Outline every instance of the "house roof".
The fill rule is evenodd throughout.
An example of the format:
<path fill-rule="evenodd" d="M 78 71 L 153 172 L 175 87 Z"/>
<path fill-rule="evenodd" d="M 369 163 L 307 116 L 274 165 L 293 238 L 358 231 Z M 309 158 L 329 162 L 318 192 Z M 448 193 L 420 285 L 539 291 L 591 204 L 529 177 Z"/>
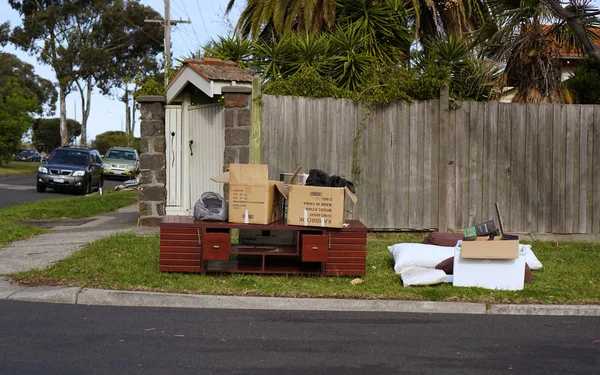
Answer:
<path fill-rule="evenodd" d="M 207 96 L 212 97 L 221 94 L 221 87 L 226 86 L 247 86 L 251 87 L 253 76 L 242 69 L 238 68 L 234 62 L 230 61 L 226 61 L 216 58 L 204 58 L 200 59 L 188 59 L 184 60 L 181 67 L 167 86 L 167 103 L 171 102 L 182 92 L 183 88 L 189 84 L 193 85 L 204 92 Z"/>
<path fill-rule="evenodd" d="M 557 49 L 557 53 L 559 58 L 567 59 L 572 58 L 580 58 L 584 56 L 578 49 L 565 46 L 559 41 L 553 39 L 552 43 L 553 47 Z M 600 47 L 600 28 L 596 27 L 588 28 L 589 35 L 591 42 L 595 44 Z M 546 34 L 550 32 L 553 26 L 551 25 L 544 25 L 543 30 Z"/>

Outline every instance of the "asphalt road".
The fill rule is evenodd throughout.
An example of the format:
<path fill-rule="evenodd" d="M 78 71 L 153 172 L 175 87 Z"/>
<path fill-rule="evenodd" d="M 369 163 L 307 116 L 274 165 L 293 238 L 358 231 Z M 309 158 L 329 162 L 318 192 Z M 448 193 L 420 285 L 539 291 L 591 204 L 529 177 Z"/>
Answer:
<path fill-rule="evenodd" d="M 93 306 L 0 301 L 0 374 L 53 374 L 58 373 L 81 374 L 218 374 L 393 374 L 408 373 L 439 374 L 459 373 L 472 374 L 593 374 L 600 368 L 600 317 L 471 315 L 240 310 L 150 308 Z"/>
<path fill-rule="evenodd" d="M 0 178 L 0 207 L 5 207 L 22 203 L 47 199 L 52 199 L 63 198 L 76 195 L 74 192 L 56 192 L 52 189 L 48 189 L 45 193 L 38 193 L 36 190 L 36 178 L 34 174 L 29 175 L 25 175 Z M 123 183 L 123 181 L 107 180 L 104 184 L 104 189 L 111 189 Z"/>

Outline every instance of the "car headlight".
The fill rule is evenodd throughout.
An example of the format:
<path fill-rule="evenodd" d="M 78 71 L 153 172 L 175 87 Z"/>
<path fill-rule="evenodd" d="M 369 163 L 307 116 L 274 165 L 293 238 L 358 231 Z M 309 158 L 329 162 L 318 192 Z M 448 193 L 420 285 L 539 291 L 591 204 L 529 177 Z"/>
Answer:
<path fill-rule="evenodd" d="M 48 171 L 46 167 L 40 166 L 39 168 L 38 166 L 38 171 L 42 173 L 48 173 Z"/>
<path fill-rule="evenodd" d="M 83 176 L 85 175 L 85 171 L 83 170 L 78 170 L 80 171 L 75 171 L 73 174 L 73 176 Z"/>

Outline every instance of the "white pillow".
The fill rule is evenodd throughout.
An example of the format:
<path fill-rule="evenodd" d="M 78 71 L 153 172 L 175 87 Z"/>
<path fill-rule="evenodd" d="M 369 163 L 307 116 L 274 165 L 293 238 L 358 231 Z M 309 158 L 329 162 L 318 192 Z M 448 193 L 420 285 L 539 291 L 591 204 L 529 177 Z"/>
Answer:
<path fill-rule="evenodd" d="M 526 262 L 531 270 L 541 269 L 543 267 L 541 262 L 537 258 L 532 250 L 531 245 L 520 244 L 520 252 L 525 252 L 526 260 Z"/>
<path fill-rule="evenodd" d="M 446 280 L 446 275 L 444 271 L 431 268 L 417 267 L 407 267 L 402 270 L 400 274 L 402 279 L 403 285 L 405 287 L 413 285 L 432 285 L 441 283 Z"/>
<path fill-rule="evenodd" d="M 420 267 L 433 268 L 442 261 L 450 257 L 454 256 L 454 248 L 442 246 L 414 243 L 402 243 L 387 247 L 392 254 L 395 264 L 394 269 L 397 275 L 405 268 L 413 266 Z"/>

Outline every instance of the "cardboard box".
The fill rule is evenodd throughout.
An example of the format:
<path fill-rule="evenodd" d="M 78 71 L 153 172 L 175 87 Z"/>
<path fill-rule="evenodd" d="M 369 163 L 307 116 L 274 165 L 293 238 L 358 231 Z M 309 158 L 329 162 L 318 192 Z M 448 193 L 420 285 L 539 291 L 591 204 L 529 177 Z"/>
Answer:
<path fill-rule="evenodd" d="M 526 256 L 524 252 L 518 253 L 517 259 L 488 259 L 466 258 L 463 249 L 457 247 L 455 250 L 453 276 L 453 286 L 476 287 L 501 290 L 522 290 L 524 286 Z M 467 242 L 468 241 L 463 241 L 463 245 Z"/>
<path fill-rule="evenodd" d="M 345 203 L 345 197 L 347 196 L 352 200 L 353 204 L 357 201 L 356 197 L 347 187 L 326 187 L 299 185 L 289 185 L 287 216 L 287 224 L 320 227 L 325 227 L 342 228 L 344 223 Z"/>
<path fill-rule="evenodd" d="M 281 219 L 283 198 L 285 191 L 285 186 L 281 182 L 268 180 L 268 166 L 261 164 L 230 164 L 230 171 L 210 179 L 219 183 L 229 183 L 228 197 L 229 217 L 228 221 L 235 223 L 258 224 L 269 224 Z"/>
<path fill-rule="evenodd" d="M 463 240 L 462 245 L 461 257 L 472 259 L 517 259 L 519 256 L 519 240 L 503 240 L 497 236 L 494 240 L 490 240 L 486 237 L 478 237 L 474 240 L 469 241 Z"/>
<path fill-rule="evenodd" d="M 271 230 L 249 229 L 240 229 L 238 240 L 239 244 L 248 245 L 287 245 L 291 246 L 296 244 L 296 231 L 290 230 Z"/>

